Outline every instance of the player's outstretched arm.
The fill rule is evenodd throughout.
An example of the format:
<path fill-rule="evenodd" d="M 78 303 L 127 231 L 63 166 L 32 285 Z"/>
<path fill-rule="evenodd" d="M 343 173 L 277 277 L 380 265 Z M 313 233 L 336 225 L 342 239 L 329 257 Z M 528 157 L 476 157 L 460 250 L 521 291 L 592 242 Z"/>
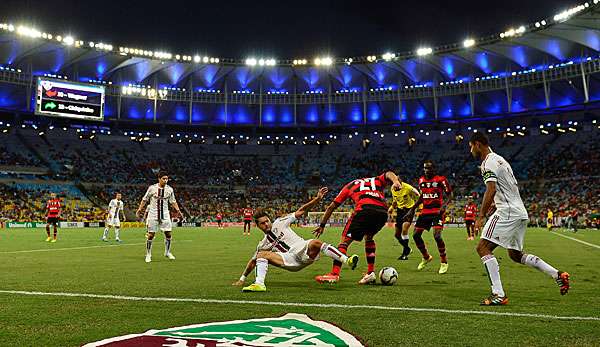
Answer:
<path fill-rule="evenodd" d="M 475 225 L 476 230 L 480 230 L 484 223 L 486 216 L 487 212 L 491 207 L 494 200 L 494 197 L 496 193 L 496 181 L 488 181 L 486 184 L 486 190 L 484 194 L 483 201 Z"/>
<path fill-rule="evenodd" d="M 385 175 L 386 179 L 392 182 L 392 188 L 396 190 L 398 190 L 402 188 L 402 182 L 400 178 L 393 172 L 392 171 L 388 171 Z"/>
<path fill-rule="evenodd" d="M 294 214 L 295 218 L 300 218 L 305 213 L 310 210 L 321 201 L 328 191 L 328 187 L 321 187 L 318 192 L 316 196 L 307 203 L 298 209 Z"/>
<path fill-rule="evenodd" d="M 247 276 L 252 272 L 256 265 L 256 260 L 253 256 L 253 258 L 249 260 L 240 278 L 236 281 L 231 284 L 234 286 L 240 286 L 244 285 Z"/>
<path fill-rule="evenodd" d="M 341 205 L 335 201 L 332 201 L 328 206 L 321 220 L 319 227 L 314 230 L 313 233 L 317 238 L 324 232 L 324 229 L 332 213 Z"/>

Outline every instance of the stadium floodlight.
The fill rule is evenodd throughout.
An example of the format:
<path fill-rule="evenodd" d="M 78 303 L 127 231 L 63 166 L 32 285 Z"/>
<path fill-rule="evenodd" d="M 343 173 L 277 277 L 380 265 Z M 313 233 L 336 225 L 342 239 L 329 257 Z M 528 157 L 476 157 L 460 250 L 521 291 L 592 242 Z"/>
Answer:
<path fill-rule="evenodd" d="M 208 56 L 204 56 L 202 61 L 204 62 L 202 63 L 209 63 L 210 59 Z"/>
<path fill-rule="evenodd" d="M 424 56 L 429 55 L 433 53 L 433 49 L 430 47 L 422 47 L 417 49 L 417 55 L 420 56 Z"/>
<path fill-rule="evenodd" d="M 197 55 L 195 57 L 194 55 L 194 59 L 193 57 L 195 63 L 200 63 L 201 59 L 201 57 Z"/>
<path fill-rule="evenodd" d="M 73 45 L 75 41 L 73 37 L 71 36 L 67 36 L 63 39 L 63 43 L 70 46 Z"/>
<path fill-rule="evenodd" d="M 16 31 L 18 35 L 24 36 L 32 38 L 40 38 L 42 37 L 42 33 L 38 30 L 36 29 L 23 26 L 19 26 Z"/>
<path fill-rule="evenodd" d="M 466 49 L 467 48 L 474 46 L 476 42 L 475 41 L 474 39 L 469 38 L 465 40 L 464 39 L 463 45 Z"/>
<path fill-rule="evenodd" d="M 257 59 L 255 58 L 247 58 L 245 62 L 247 64 L 245 65 L 252 66 L 256 66 L 257 64 Z"/>
<path fill-rule="evenodd" d="M 397 56 L 393 53 L 388 52 L 384 54 L 383 53 L 382 58 L 386 61 L 390 61 L 396 57 Z"/>

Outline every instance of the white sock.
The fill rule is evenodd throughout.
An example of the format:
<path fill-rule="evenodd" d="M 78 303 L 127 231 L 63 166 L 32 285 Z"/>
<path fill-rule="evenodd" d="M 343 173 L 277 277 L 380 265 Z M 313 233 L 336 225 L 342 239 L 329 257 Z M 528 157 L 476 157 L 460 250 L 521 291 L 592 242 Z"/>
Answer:
<path fill-rule="evenodd" d="M 171 244 L 171 238 L 165 238 L 165 254 L 170 254 Z"/>
<path fill-rule="evenodd" d="M 491 284 L 492 292 L 494 294 L 496 294 L 501 297 L 505 296 L 500 277 L 499 268 L 499 264 L 495 256 L 490 254 L 483 257 L 481 259 L 488 274 L 489 279 Z"/>
<path fill-rule="evenodd" d="M 268 260 L 263 258 L 258 258 L 256 261 L 256 276 L 255 283 L 259 284 L 264 285 L 265 278 L 268 270 Z"/>
<path fill-rule="evenodd" d="M 408 234 L 404 235 L 406 234 L 402 234 L 401 237 L 403 240 L 409 240 L 409 238 L 410 238 Z"/>
<path fill-rule="evenodd" d="M 105 227 L 103 234 L 103 237 L 101 238 L 106 239 L 108 237 L 109 229 L 108 227 Z"/>
<path fill-rule="evenodd" d="M 544 261 L 540 258 L 534 255 L 530 254 L 523 254 L 521 259 L 521 263 L 537 269 L 540 271 L 545 273 L 555 279 L 559 278 L 558 277 L 558 270 L 553 267 Z"/>
<path fill-rule="evenodd" d="M 119 240 L 120 238 L 120 228 L 115 228 L 115 234 L 116 240 Z"/>
<path fill-rule="evenodd" d="M 146 256 L 151 255 L 152 244 L 153 240 L 149 240 L 149 238 L 146 243 Z"/>
<path fill-rule="evenodd" d="M 323 243 L 320 250 L 322 254 L 333 259 L 343 263 L 346 263 L 348 257 L 341 252 L 336 248 L 327 243 Z"/>

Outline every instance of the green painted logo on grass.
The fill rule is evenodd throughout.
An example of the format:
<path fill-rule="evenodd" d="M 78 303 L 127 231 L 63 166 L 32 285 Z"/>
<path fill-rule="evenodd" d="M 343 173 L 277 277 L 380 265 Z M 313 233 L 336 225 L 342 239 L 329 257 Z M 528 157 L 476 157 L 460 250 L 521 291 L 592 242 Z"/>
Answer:
<path fill-rule="evenodd" d="M 305 315 L 291 313 L 281 317 L 209 323 L 179 327 L 162 330 L 150 330 L 142 334 L 134 334 L 111 338 L 85 345 L 90 347 L 109 346 L 119 347 L 132 346 L 162 346 L 185 347 L 210 346 L 210 347 L 271 346 L 364 346 L 357 338 L 332 324 L 322 321 L 314 321 Z"/>

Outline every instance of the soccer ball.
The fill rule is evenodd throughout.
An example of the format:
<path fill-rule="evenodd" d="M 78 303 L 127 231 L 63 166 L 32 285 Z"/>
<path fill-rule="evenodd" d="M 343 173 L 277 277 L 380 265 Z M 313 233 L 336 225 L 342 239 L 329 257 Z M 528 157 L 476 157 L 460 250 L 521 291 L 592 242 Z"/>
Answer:
<path fill-rule="evenodd" d="M 385 267 L 380 270 L 379 274 L 379 278 L 380 282 L 384 285 L 391 285 L 395 284 L 398 278 L 398 274 L 395 268 L 391 267 Z"/>

